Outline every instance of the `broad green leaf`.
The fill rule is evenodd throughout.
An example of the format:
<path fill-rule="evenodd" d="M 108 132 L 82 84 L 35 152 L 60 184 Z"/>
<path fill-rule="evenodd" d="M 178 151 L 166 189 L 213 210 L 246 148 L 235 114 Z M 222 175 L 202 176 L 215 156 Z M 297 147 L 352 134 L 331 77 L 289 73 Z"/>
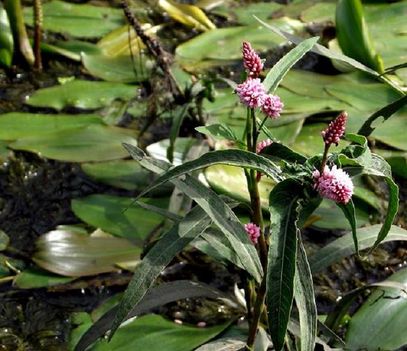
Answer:
<path fill-rule="evenodd" d="M 10 25 L 9 19 L 5 9 L 4 8 L 2 3 L 0 3 L 0 64 L 7 67 L 11 66 L 14 49 L 14 42 Z"/>
<path fill-rule="evenodd" d="M 364 18 L 362 4 L 360 0 L 339 0 L 336 9 L 336 16 L 335 20 L 336 24 L 336 36 L 344 54 L 353 58 L 380 73 L 383 73 L 383 63 L 380 57 L 376 53 L 370 39 L 368 29 Z"/>
<path fill-rule="evenodd" d="M 262 154 L 264 154 L 272 158 L 275 158 L 283 160 L 289 162 L 294 163 L 303 164 L 306 162 L 307 158 L 301 154 L 296 152 L 283 144 L 275 141 L 273 141 L 273 143 L 262 150 Z"/>
<path fill-rule="evenodd" d="M 51 133 L 33 136 L 22 137 L 10 144 L 11 149 L 22 150 L 38 153 L 45 157 L 62 161 L 74 162 L 107 161 L 126 157 L 127 153 L 121 144 L 125 142 L 127 143 L 136 144 L 136 140 L 131 136 L 133 133 L 127 129 L 100 125 L 91 125 L 80 128 L 62 130 Z M 72 121 L 76 121 L 78 117 L 74 118 L 71 116 Z M 25 133 L 30 132 L 26 128 Z"/>
<path fill-rule="evenodd" d="M 162 223 L 164 217 L 145 209 L 141 208 L 135 204 L 133 198 L 99 194 L 95 194 L 82 198 L 72 200 L 72 209 L 76 216 L 85 222 L 97 228 L 99 228 L 111 234 L 141 242 L 155 229 Z M 169 200 L 165 198 L 159 199 L 143 199 L 145 203 L 161 207 L 165 207 Z"/>
<path fill-rule="evenodd" d="M 14 112 L 0 115 L 0 140 L 12 140 L 30 137 L 39 137 L 46 134 L 51 135 L 56 132 L 78 128 L 84 128 L 91 125 L 99 125 L 103 124 L 102 119 L 96 115 L 85 114 L 76 116 L 59 114 L 61 115 L 34 114 L 22 112 Z"/>
<path fill-rule="evenodd" d="M 187 26 L 203 31 L 211 30 L 216 28 L 216 27 L 200 8 L 196 6 L 187 4 L 178 3 L 174 1 L 170 0 L 159 0 L 158 4 L 163 10 L 167 12 L 170 17 L 179 22 Z"/>
<path fill-rule="evenodd" d="M 259 17 L 264 20 L 267 20 L 272 17 L 272 15 L 284 6 L 282 4 L 274 2 L 262 2 L 256 3 L 250 2 L 252 3 L 239 3 L 237 8 L 227 6 L 227 12 L 232 13 L 239 23 L 243 25 L 252 25 L 257 23 L 253 16 L 255 15 Z"/>
<path fill-rule="evenodd" d="M 237 141 L 238 139 L 233 130 L 228 127 L 227 125 L 223 124 L 210 124 L 212 125 L 203 126 L 195 128 L 195 129 L 201 133 L 212 137 L 217 140 L 228 140 Z"/>
<path fill-rule="evenodd" d="M 74 350 L 75 345 L 76 345 L 82 336 L 92 325 L 92 319 L 90 314 L 85 312 L 75 312 L 71 314 L 71 323 L 73 327 L 70 332 L 69 339 L 68 350 L 70 351 Z"/>
<path fill-rule="evenodd" d="M 133 277 L 127 288 L 121 301 L 112 327 L 111 337 L 132 309 L 136 306 L 151 287 L 157 277 L 171 261 L 177 253 L 183 249 L 205 230 L 210 225 L 211 220 L 200 207 L 196 207 L 188 213 L 183 220 L 162 236 L 158 242 L 149 250 L 140 263 L 136 266 Z"/>
<path fill-rule="evenodd" d="M 282 179 L 280 174 L 281 172 L 278 166 L 267 158 L 247 151 L 234 149 L 232 150 L 222 150 L 209 152 L 203 155 L 196 160 L 190 161 L 169 170 L 165 174 L 161 176 L 152 184 L 148 188 L 144 190 L 140 196 L 160 185 L 172 179 L 209 166 L 221 164 L 249 168 L 259 171 L 277 181 Z"/>
<path fill-rule="evenodd" d="M 0 251 L 2 251 L 6 249 L 8 245 L 10 240 L 6 233 L 2 230 L 0 228 Z"/>
<path fill-rule="evenodd" d="M 337 262 L 346 257 L 354 254 L 354 245 L 351 231 L 340 238 L 332 242 L 308 258 L 313 273 L 319 272 L 326 268 L 333 263 Z M 358 230 L 359 249 L 362 250 L 372 247 L 376 240 L 381 229 L 381 225 L 376 225 L 360 228 Z M 407 231 L 399 227 L 392 225 L 388 234 L 382 242 L 395 241 L 407 241 Z"/>
<path fill-rule="evenodd" d="M 149 78 L 153 67 L 153 62 L 148 60 L 144 55 L 124 56 L 111 57 L 99 54 L 83 54 L 82 57 L 83 64 L 89 73 L 93 76 L 102 79 L 106 81 L 126 83 L 141 82 Z"/>
<path fill-rule="evenodd" d="M 318 41 L 319 37 L 314 37 L 309 39 L 305 40 L 299 44 L 282 58 L 271 68 L 263 82 L 265 90 L 273 94 L 284 77 L 288 72 L 307 52 L 311 50 L 315 43 Z"/>
<path fill-rule="evenodd" d="M 407 151 L 407 139 L 403 133 L 404 129 L 407 124 L 407 111 L 405 108 L 403 111 L 399 111 L 394 117 L 388 120 L 383 124 L 377 127 L 372 133 L 372 137 L 381 142 L 394 148 L 401 150 Z M 378 124 L 381 122 L 377 120 Z"/>
<path fill-rule="evenodd" d="M 346 204 L 337 203 L 337 205 L 342 211 L 345 217 L 348 221 L 351 227 L 352 235 L 354 243 L 355 249 L 356 254 L 359 255 L 358 239 L 357 234 L 357 230 L 355 207 L 353 202 L 351 198 L 350 201 Z"/>
<path fill-rule="evenodd" d="M 99 37 L 124 24 L 124 16 L 121 9 L 83 4 L 75 4 L 56 0 L 43 4 L 43 15 L 44 19 L 43 28 L 50 31 L 64 34 L 68 34 L 75 37 L 92 38 Z M 24 13 L 26 24 L 33 25 L 33 7 L 25 8 Z"/>
<path fill-rule="evenodd" d="M 141 249 L 133 245 L 127 240 L 121 238 L 109 237 L 89 236 L 63 230 L 56 230 L 40 236 L 36 243 L 36 250 L 32 258 L 35 263 L 42 268 L 48 271 L 65 276 L 72 277 L 93 275 L 117 270 L 116 263 L 138 260 Z"/>
<path fill-rule="evenodd" d="M 175 322 L 169 321 L 158 315 L 148 315 L 140 317 L 120 328 L 110 341 L 104 340 L 98 341 L 92 349 L 94 351 L 128 351 L 128 349 L 158 351 L 163 350 L 163 344 L 166 351 L 191 351 L 200 345 L 213 338 L 224 330 L 230 324 L 228 323 L 210 327 L 202 328 L 176 324 Z"/>
<path fill-rule="evenodd" d="M 373 133 L 377 127 L 372 124 L 378 122 L 374 122 L 379 119 L 383 124 L 387 120 L 399 110 L 407 104 L 407 95 L 397 100 L 382 108 L 378 111 L 371 115 L 365 122 L 356 134 L 362 135 L 367 137 Z"/>
<path fill-rule="evenodd" d="M 298 310 L 300 322 L 300 334 L 301 350 L 314 350 L 317 331 L 317 311 L 314 292 L 313 283 L 311 272 L 301 237 L 299 235 L 298 240 L 298 247 L 294 285 L 294 297 Z"/>
<path fill-rule="evenodd" d="M 269 210 L 271 215 L 270 222 L 270 244 L 268 256 L 266 301 L 268 312 L 269 330 L 274 347 L 278 351 L 283 348 L 288 323 L 290 316 L 294 292 L 294 280 L 296 260 L 297 244 L 297 237 L 299 230 L 297 227 L 297 222 L 299 215 L 299 197 L 303 191 L 303 185 L 293 179 L 286 179 L 275 186 L 270 194 Z"/>
<path fill-rule="evenodd" d="M 205 297 L 214 298 L 225 297 L 221 292 L 203 283 L 189 281 L 187 280 L 178 280 L 180 281 L 166 282 L 161 284 L 149 290 L 139 303 L 132 309 L 126 317 L 126 320 L 145 313 L 149 312 L 153 309 L 171 302 L 187 298 Z M 117 307 L 113 307 L 106 312 L 95 322 L 91 328 L 86 331 L 77 344 L 74 351 L 83 351 L 90 345 L 105 334 L 112 326 L 113 320 L 117 311 Z"/>
<path fill-rule="evenodd" d="M 136 190 L 140 192 L 150 184 L 152 179 L 156 177 L 150 172 L 146 170 L 137 162 L 133 160 L 115 160 L 117 161 L 112 161 L 92 163 L 83 163 L 81 167 L 85 174 L 94 180 L 103 183 L 119 188 L 130 190 Z M 173 187 L 167 184 L 164 187 L 158 188 L 154 195 L 164 196 L 169 194 Z"/>
<path fill-rule="evenodd" d="M 346 346 L 350 349 L 355 350 L 359 349 L 370 350 L 395 350 L 401 348 L 407 344 L 407 337 L 404 326 L 407 324 L 407 301 L 406 297 L 407 279 L 407 269 L 405 268 L 394 274 L 385 281 L 390 282 L 399 282 L 405 289 L 385 287 L 378 287 L 352 317 L 346 335 Z"/>
<path fill-rule="evenodd" d="M 58 110 L 68 107 L 74 107 L 82 109 L 97 109 L 111 104 L 114 100 L 119 99 L 126 101 L 132 99 L 136 94 L 136 87 L 119 83 L 102 82 L 79 80 L 73 80 L 62 85 L 41 89 L 36 91 L 28 98 L 27 103 L 32 106 L 39 107 L 51 107 Z"/>
<path fill-rule="evenodd" d="M 14 280 L 14 285 L 21 289 L 31 289 L 47 287 L 67 283 L 71 281 L 76 278 L 57 275 L 35 267 L 31 268 L 28 268 L 17 274 Z"/>
<path fill-rule="evenodd" d="M 211 190 L 206 187 L 200 182 L 187 174 L 183 180 L 173 179 L 172 183 L 200 206 L 220 229 L 226 237 L 238 258 L 248 273 L 252 275 L 258 283 L 261 280 L 262 270 L 260 262 L 255 248 L 246 233 L 241 223 L 229 206 L 218 196 Z M 125 145 L 131 156 L 140 162 L 142 166 L 156 173 L 163 173 L 169 169 L 169 164 L 146 156 L 142 150 L 130 145 Z"/>

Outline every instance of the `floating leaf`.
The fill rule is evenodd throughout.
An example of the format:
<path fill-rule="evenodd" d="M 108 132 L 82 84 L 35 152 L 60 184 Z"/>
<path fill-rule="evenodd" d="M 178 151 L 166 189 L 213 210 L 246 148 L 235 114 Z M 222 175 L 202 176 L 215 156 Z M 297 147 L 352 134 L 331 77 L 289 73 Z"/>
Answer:
<path fill-rule="evenodd" d="M 141 249 L 135 246 L 125 239 L 112 237 L 103 237 L 89 236 L 63 230 L 56 230 L 40 236 L 36 243 L 36 251 L 33 256 L 33 261 L 39 266 L 51 272 L 70 277 L 93 275 L 101 273 L 114 271 L 119 268 L 114 264 L 127 261 L 134 261 L 138 259 Z"/>
<path fill-rule="evenodd" d="M 214 337 L 224 330 L 230 324 L 228 323 L 211 327 L 201 328 L 184 325 L 180 325 L 167 320 L 160 316 L 156 315 L 148 315 L 140 317 L 120 328 L 110 342 L 103 340 L 96 343 L 92 349 L 95 351 L 126 351 L 130 349 L 139 350 L 143 350 L 158 351 L 162 350 L 165 344 L 165 351 L 190 351 Z"/>
<path fill-rule="evenodd" d="M 42 114 L 34 114 L 22 112 L 13 112 L 0 115 L 0 140 L 12 140 L 30 137 L 39 137 L 47 134 L 50 135 L 57 132 L 78 128 L 84 128 L 91 125 L 100 125 L 104 123 L 98 115 L 84 114 L 76 116 L 63 114 L 56 115 Z"/>
<path fill-rule="evenodd" d="M 123 56 L 111 57 L 103 55 L 83 54 L 82 56 L 83 64 L 90 74 L 96 77 L 108 81 L 125 83 L 140 82 L 149 78 L 153 64 L 152 62 L 147 60 L 143 54 L 143 56 L 137 55 L 133 56 Z"/>
<path fill-rule="evenodd" d="M 2 3 L 0 3 L 0 63 L 8 68 L 11 64 L 14 50 L 14 42 L 8 16 L 4 8 Z"/>
<path fill-rule="evenodd" d="M 407 269 L 405 268 L 390 276 L 385 282 L 391 283 L 396 282 L 400 283 L 405 289 L 386 287 L 378 287 L 351 318 L 346 335 L 346 347 L 353 350 L 361 349 L 368 350 L 395 350 L 401 348 L 407 344 L 407 337 L 404 326 L 407 324 L 407 294 L 406 290 L 407 286 Z"/>
<path fill-rule="evenodd" d="M 179 280 L 170 282 L 163 283 L 149 290 L 140 302 L 140 303 L 135 306 L 126 317 L 126 320 L 148 312 L 155 308 L 168 303 L 187 298 L 206 297 L 214 298 L 225 297 L 221 292 L 203 283 L 189 281 L 187 280 Z M 118 307 L 113 307 L 97 320 L 94 324 L 81 338 L 75 347 L 75 351 L 83 351 L 91 344 L 106 333 L 110 329 Z"/>
<path fill-rule="evenodd" d="M 132 198 L 107 195 L 95 194 L 79 199 L 72 199 L 72 210 L 77 216 L 85 222 L 95 227 L 117 236 L 143 241 L 165 218 L 157 214 L 139 207 Z M 148 199 L 142 200 L 149 204 L 164 208 L 168 202 L 167 198 L 159 199 Z"/>
<path fill-rule="evenodd" d="M 351 231 L 340 238 L 332 242 L 308 258 L 313 273 L 319 272 L 335 262 L 339 261 L 343 258 L 354 254 L 354 245 Z M 381 228 L 381 225 L 374 225 L 372 226 L 364 227 L 358 229 L 358 238 L 360 251 L 373 246 Z M 407 241 L 407 231 L 399 227 L 392 225 L 387 236 L 382 242 L 394 241 Z"/>
<path fill-rule="evenodd" d="M 56 0 L 43 4 L 43 13 L 44 19 L 43 28 L 50 31 L 64 34 L 68 34 L 75 37 L 90 38 L 99 37 L 124 24 L 124 16 L 122 10 L 107 7 L 88 5 L 90 4 L 75 4 Z M 24 8 L 24 17 L 27 24 L 33 25 L 33 8 Z"/>
<path fill-rule="evenodd" d="M 68 107 L 74 107 L 82 109 L 97 109 L 108 105 L 117 99 L 128 101 L 136 95 L 136 87 L 119 83 L 102 82 L 79 80 L 73 80 L 62 85 L 40 89 L 30 96 L 27 102 L 29 105 L 37 107 L 51 107 L 58 110 Z"/>
<path fill-rule="evenodd" d="M 41 42 L 41 49 L 43 52 L 61 55 L 75 61 L 81 61 L 81 54 L 96 55 L 101 54 L 101 50 L 94 44 L 88 42 L 76 40 L 71 40 L 67 41 L 57 41 L 52 44 Z"/>
<path fill-rule="evenodd" d="M 199 30 L 204 31 L 215 29 L 216 27 L 199 7 L 192 5 L 176 3 L 175 1 L 169 0 L 159 0 L 158 4 L 162 9 L 168 13 L 168 15 L 177 21 L 189 27 L 195 28 Z"/>
<path fill-rule="evenodd" d="M 35 268 L 28 268 L 18 274 L 14 280 L 14 285 L 21 289 L 31 289 L 47 287 L 67 283 L 71 281 L 76 278 L 62 276 L 53 274 L 41 269 Z"/>
<path fill-rule="evenodd" d="M 97 125 L 92 125 L 84 128 L 76 129 L 63 130 L 52 133 L 29 137 L 20 138 L 9 146 L 13 149 L 29 151 L 38 153 L 45 157 L 62 161 L 75 162 L 104 161 L 125 158 L 128 152 L 121 146 L 124 142 L 136 144 L 136 140 L 131 137 L 131 132 L 127 129 Z M 71 116 L 70 118 L 75 121 L 75 117 Z"/>

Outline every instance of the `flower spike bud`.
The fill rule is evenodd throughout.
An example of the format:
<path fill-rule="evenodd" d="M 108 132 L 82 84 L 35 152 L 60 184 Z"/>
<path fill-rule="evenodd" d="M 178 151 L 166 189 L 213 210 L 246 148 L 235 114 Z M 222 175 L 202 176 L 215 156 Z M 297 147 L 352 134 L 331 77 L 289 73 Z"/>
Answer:
<path fill-rule="evenodd" d="M 280 116 L 280 114 L 284 106 L 278 95 L 266 95 L 264 99 L 264 101 L 261 107 L 263 113 L 267 116 L 271 118 L 275 119 Z"/>
<path fill-rule="evenodd" d="M 348 174 L 341 169 L 338 169 L 335 164 L 330 170 L 328 166 L 325 166 L 322 176 L 318 170 L 314 171 L 313 175 L 314 181 L 314 188 L 318 191 L 321 196 L 332 200 L 339 203 L 347 204 L 350 200 L 353 194 L 354 187 L 351 179 Z"/>
<path fill-rule="evenodd" d="M 253 79 L 249 78 L 244 82 L 238 85 L 235 89 L 235 91 L 239 97 L 241 102 L 245 105 L 250 108 L 256 108 L 262 106 L 266 95 L 265 92 L 264 87 L 261 82 L 259 78 Z"/>
<path fill-rule="evenodd" d="M 344 110 L 337 118 L 331 122 L 325 130 L 321 132 L 321 134 L 326 145 L 329 145 L 334 144 L 337 146 L 341 138 L 344 134 L 348 115 Z"/>
<path fill-rule="evenodd" d="M 259 56 L 252 48 L 250 43 L 248 42 L 243 42 L 242 49 L 243 58 L 243 62 L 244 66 L 248 72 L 250 78 L 257 78 L 260 74 L 260 73 L 263 69 L 263 62 Z"/>
<path fill-rule="evenodd" d="M 257 142 L 256 148 L 256 152 L 257 154 L 261 153 L 262 150 L 266 147 L 272 144 L 274 142 L 270 139 L 267 139 L 262 141 L 258 143 Z"/>
<path fill-rule="evenodd" d="M 249 223 L 244 225 L 246 232 L 248 235 L 251 241 L 255 244 L 257 244 L 259 236 L 260 236 L 260 227 L 253 223 Z"/>

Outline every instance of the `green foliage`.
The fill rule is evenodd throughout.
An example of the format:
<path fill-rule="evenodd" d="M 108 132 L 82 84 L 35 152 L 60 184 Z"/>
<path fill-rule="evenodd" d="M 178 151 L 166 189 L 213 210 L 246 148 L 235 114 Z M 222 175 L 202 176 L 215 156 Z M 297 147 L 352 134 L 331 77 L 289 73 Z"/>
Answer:
<path fill-rule="evenodd" d="M 8 68 L 11 64 L 14 50 L 14 42 L 10 25 L 7 13 L 4 8 L 2 3 L 0 3 L 0 63 Z"/>

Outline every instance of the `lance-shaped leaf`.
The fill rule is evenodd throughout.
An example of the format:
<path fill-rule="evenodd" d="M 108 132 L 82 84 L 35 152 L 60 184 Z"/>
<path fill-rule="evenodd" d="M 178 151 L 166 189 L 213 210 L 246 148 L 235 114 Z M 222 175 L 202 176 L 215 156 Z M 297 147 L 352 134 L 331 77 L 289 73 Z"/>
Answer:
<path fill-rule="evenodd" d="M 277 184 L 271 192 L 269 208 L 271 216 L 270 237 L 270 246 L 268 255 L 267 284 L 266 302 L 268 310 L 269 329 L 275 350 L 280 351 L 283 347 L 292 305 L 294 290 L 294 280 L 296 260 L 297 242 L 297 234 L 299 230 L 297 224 L 300 195 L 303 191 L 303 185 L 294 179 L 288 179 Z"/>
<path fill-rule="evenodd" d="M 280 83 L 291 68 L 309 51 L 310 51 L 317 41 L 318 41 L 319 37 L 314 37 L 303 41 L 300 43 L 293 49 L 284 56 L 271 68 L 263 82 L 266 92 L 274 93 Z"/>
<path fill-rule="evenodd" d="M 2 3 L 0 3 L 0 63 L 8 68 L 11 64 L 14 50 L 14 43 L 12 33 L 8 16 L 4 8 Z"/>
<path fill-rule="evenodd" d="M 353 202 L 352 199 L 346 204 L 337 203 L 337 206 L 341 209 L 349 223 L 351 227 L 352 235 L 355 247 L 355 252 L 356 250 L 357 255 L 359 255 L 359 251 L 357 234 L 356 229 L 356 218 L 355 207 Z"/>
<path fill-rule="evenodd" d="M 250 274 L 259 282 L 263 273 L 260 261 L 256 250 L 247 235 L 242 224 L 228 205 L 214 192 L 210 189 L 206 188 L 202 183 L 187 174 L 183 180 L 173 179 L 170 181 L 200 206 L 220 229 L 227 239 L 236 256 L 247 271 Z M 146 156 L 142 150 L 129 144 L 124 144 L 126 148 L 134 159 L 138 160 L 142 166 L 156 173 L 162 173 L 169 169 L 171 164 Z"/>
<path fill-rule="evenodd" d="M 178 280 L 180 281 L 167 282 L 159 285 L 151 289 L 142 299 L 130 312 L 126 318 L 126 320 L 148 312 L 157 307 L 171 302 L 187 298 L 205 297 L 214 298 L 227 297 L 218 290 L 203 283 L 194 282 L 186 280 Z M 94 323 L 92 327 L 85 332 L 75 347 L 75 351 L 83 351 L 100 337 L 104 335 L 111 328 L 115 316 L 117 312 L 117 305 L 107 312 Z"/>
<path fill-rule="evenodd" d="M 317 330 L 317 312 L 311 272 L 304 247 L 300 235 L 298 238 L 298 246 L 296 266 L 294 297 L 299 314 L 300 324 L 301 350 L 314 350 Z"/>
<path fill-rule="evenodd" d="M 270 160 L 262 156 L 243 150 L 234 149 L 232 150 L 222 150 L 209 152 L 194 160 L 190 161 L 169 170 L 152 183 L 149 187 L 142 192 L 139 196 L 143 196 L 151 190 L 164 183 L 170 180 L 203 168 L 218 164 L 222 164 L 253 169 L 259 171 L 268 176 L 277 182 L 282 180 L 281 172 L 279 166 Z M 124 144 L 127 150 L 133 149 L 132 145 Z"/>
<path fill-rule="evenodd" d="M 128 286 L 120 303 L 118 309 L 112 328 L 111 338 L 116 330 L 125 319 L 131 310 L 136 306 L 151 287 L 157 277 L 162 271 L 171 261 L 175 255 L 183 249 L 210 225 L 211 220 L 200 207 L 196 207 L 188 213 L 185 218 L 164 235 L 161 238 L 146 255 L 136 268 L 132 279 Z"/>

